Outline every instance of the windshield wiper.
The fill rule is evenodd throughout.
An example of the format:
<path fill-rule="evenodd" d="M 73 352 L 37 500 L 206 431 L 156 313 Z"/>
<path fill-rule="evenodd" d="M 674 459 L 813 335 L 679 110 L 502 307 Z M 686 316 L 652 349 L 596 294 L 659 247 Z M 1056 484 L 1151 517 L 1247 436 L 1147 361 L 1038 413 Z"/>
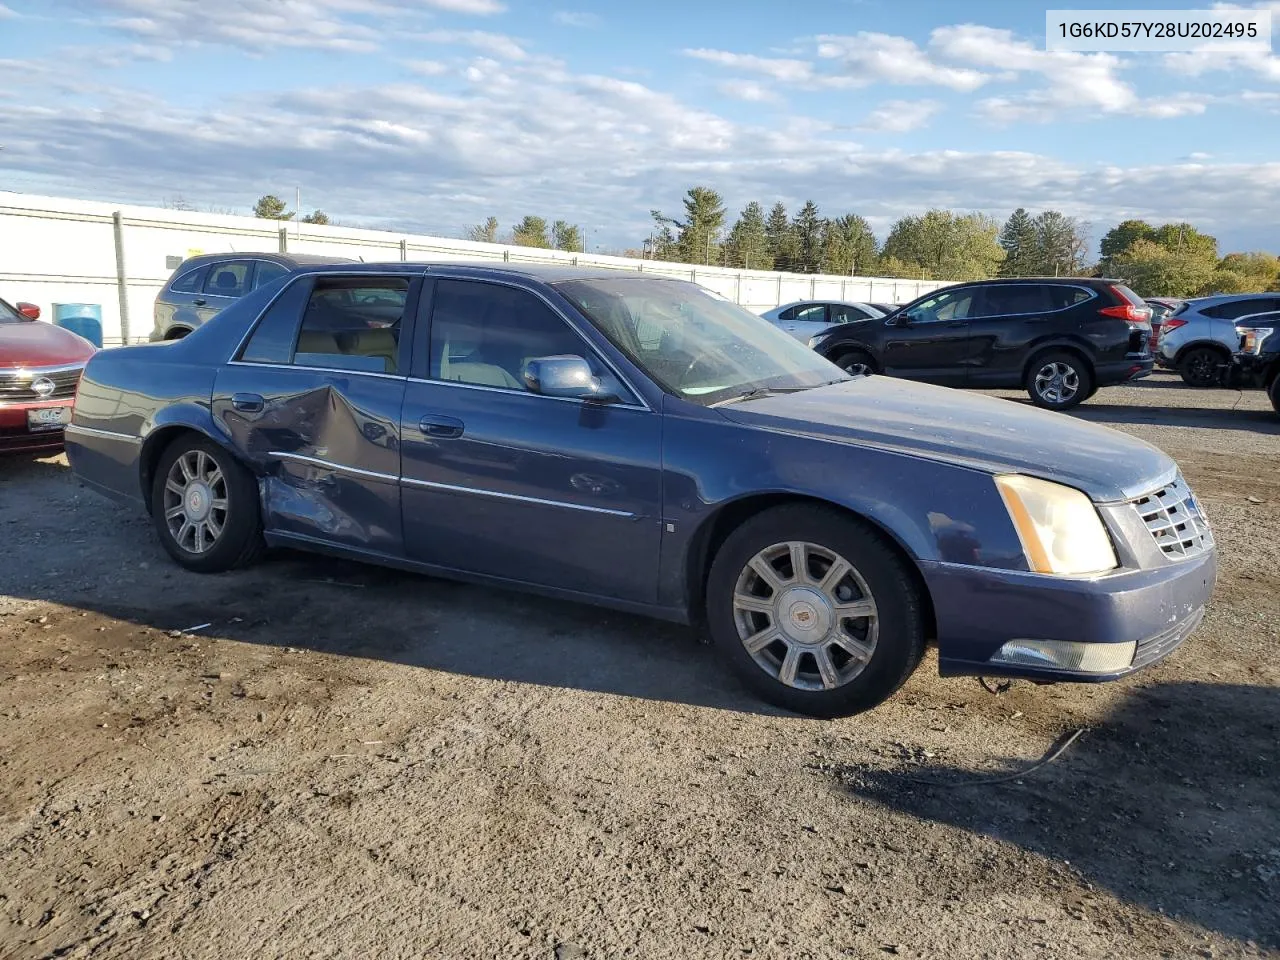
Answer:
<path fill-rule="evenodd" d="M 776 387 L 772 388 L 762 387 L 756 387 L 725 399 L 715 402 L 708 406 L 714 407 L 757 399 L 772 395 L 798 392 L 811 388 L 807 387 Z"/>

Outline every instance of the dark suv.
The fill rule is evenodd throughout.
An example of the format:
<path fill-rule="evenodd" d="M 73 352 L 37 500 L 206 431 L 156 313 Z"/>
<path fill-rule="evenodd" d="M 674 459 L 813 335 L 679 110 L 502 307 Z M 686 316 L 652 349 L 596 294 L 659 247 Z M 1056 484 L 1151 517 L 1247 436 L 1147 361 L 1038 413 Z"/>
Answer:
<path fill-rule="evenodd" d="M 1240 338 L 1238 347 L 1228 371 L 1228 383 L 1233 386 L 1250 385 L 1265 389 L 1275 411 L 1280 414 L 1280 310 L 1241 317 L 1237 322 L 1236 331 Z"/>
<path fill-rule="evenodd" d="M 963 283 L 933 291 L 884 317 L 847 323 L 808 342 L 811 347 L 850 373 L 872 372 L 958 387 L 1001 388 L 1024 387 L 1038 406 L 1062 411 L 1092 396 L 1097 388 L 1146 376 L 1154 366 L 1150 350 L 1151 308 L 1120 281 L 1089 278 L 1023 278 Z"/>
<path fill-rule="evenodd" d="M 347 258 L 298 254 L 262 253 L 225 253 L 195 256 L 184 261 L 174 272 L 157 297 L 154 307 L 154 327 L 149 339 L 155 341 L 180 339 L 223 309 L 249 292 L 311 265 L 355 262 Z"/>

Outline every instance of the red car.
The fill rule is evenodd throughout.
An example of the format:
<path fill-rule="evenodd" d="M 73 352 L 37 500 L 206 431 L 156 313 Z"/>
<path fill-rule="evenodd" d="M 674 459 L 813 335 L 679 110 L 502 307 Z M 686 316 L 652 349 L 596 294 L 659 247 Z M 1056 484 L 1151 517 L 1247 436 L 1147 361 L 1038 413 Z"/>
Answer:
<path fill-rule="evenodd" d="M 40 309 L 32 303 L 19 303 L 16 308 L 0 299 L 0 453 L 55 451 L 63 447 L 64 427 L 69 421 L 81 372 L 96 349 L 88 341 L 65 329 L 38 321 Z"/>

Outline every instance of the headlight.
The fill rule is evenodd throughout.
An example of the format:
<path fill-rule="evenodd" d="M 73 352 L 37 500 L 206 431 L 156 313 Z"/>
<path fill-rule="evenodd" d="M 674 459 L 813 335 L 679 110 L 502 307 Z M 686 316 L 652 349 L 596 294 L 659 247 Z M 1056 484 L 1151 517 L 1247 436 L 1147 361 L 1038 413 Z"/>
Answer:
<path fill-rule="evenodd" d="M 1018 534 L 1031 570 L 1040 573 L 1076 575 L 1104 572 L 1119 565 L 1108 533 L 1094 505 L 1086 495 L 1071 487 L 1021 475 L 1012 474 L 995 477 L 995 481 Z"/>
<path fill-rule="evenodd" d="M 1256 355 L 1260 354 L 1264 343 L 1274 331 L 1274 327 L 1246 327 L 1236 326 L 1236 333 L 1241 336 L 1241 352 Z"/>

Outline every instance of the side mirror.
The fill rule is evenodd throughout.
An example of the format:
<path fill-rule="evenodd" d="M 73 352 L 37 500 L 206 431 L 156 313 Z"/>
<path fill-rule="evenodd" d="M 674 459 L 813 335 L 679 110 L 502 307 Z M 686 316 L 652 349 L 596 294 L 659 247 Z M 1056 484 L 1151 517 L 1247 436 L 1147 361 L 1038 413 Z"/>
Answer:
<path fill-rule="evenodd" d="M 600 379 L 593 374 L 585 358 L 574 355 L 558 355 L 531 359 L 525 362 L 522 371 L 522 378 L 529 391 L 543 396 L 577 399 L 602 403 L 616 402 L 618 398 L 604 389 Z"/>
<path fill-rule="evenodd" d="M 19 314 L 26 319 L 34 321 L 39 319 L 41 315 L 41 311 L 38 305 L 28 302 L 20 302 L 16 304 L 16 308 Z"/>

